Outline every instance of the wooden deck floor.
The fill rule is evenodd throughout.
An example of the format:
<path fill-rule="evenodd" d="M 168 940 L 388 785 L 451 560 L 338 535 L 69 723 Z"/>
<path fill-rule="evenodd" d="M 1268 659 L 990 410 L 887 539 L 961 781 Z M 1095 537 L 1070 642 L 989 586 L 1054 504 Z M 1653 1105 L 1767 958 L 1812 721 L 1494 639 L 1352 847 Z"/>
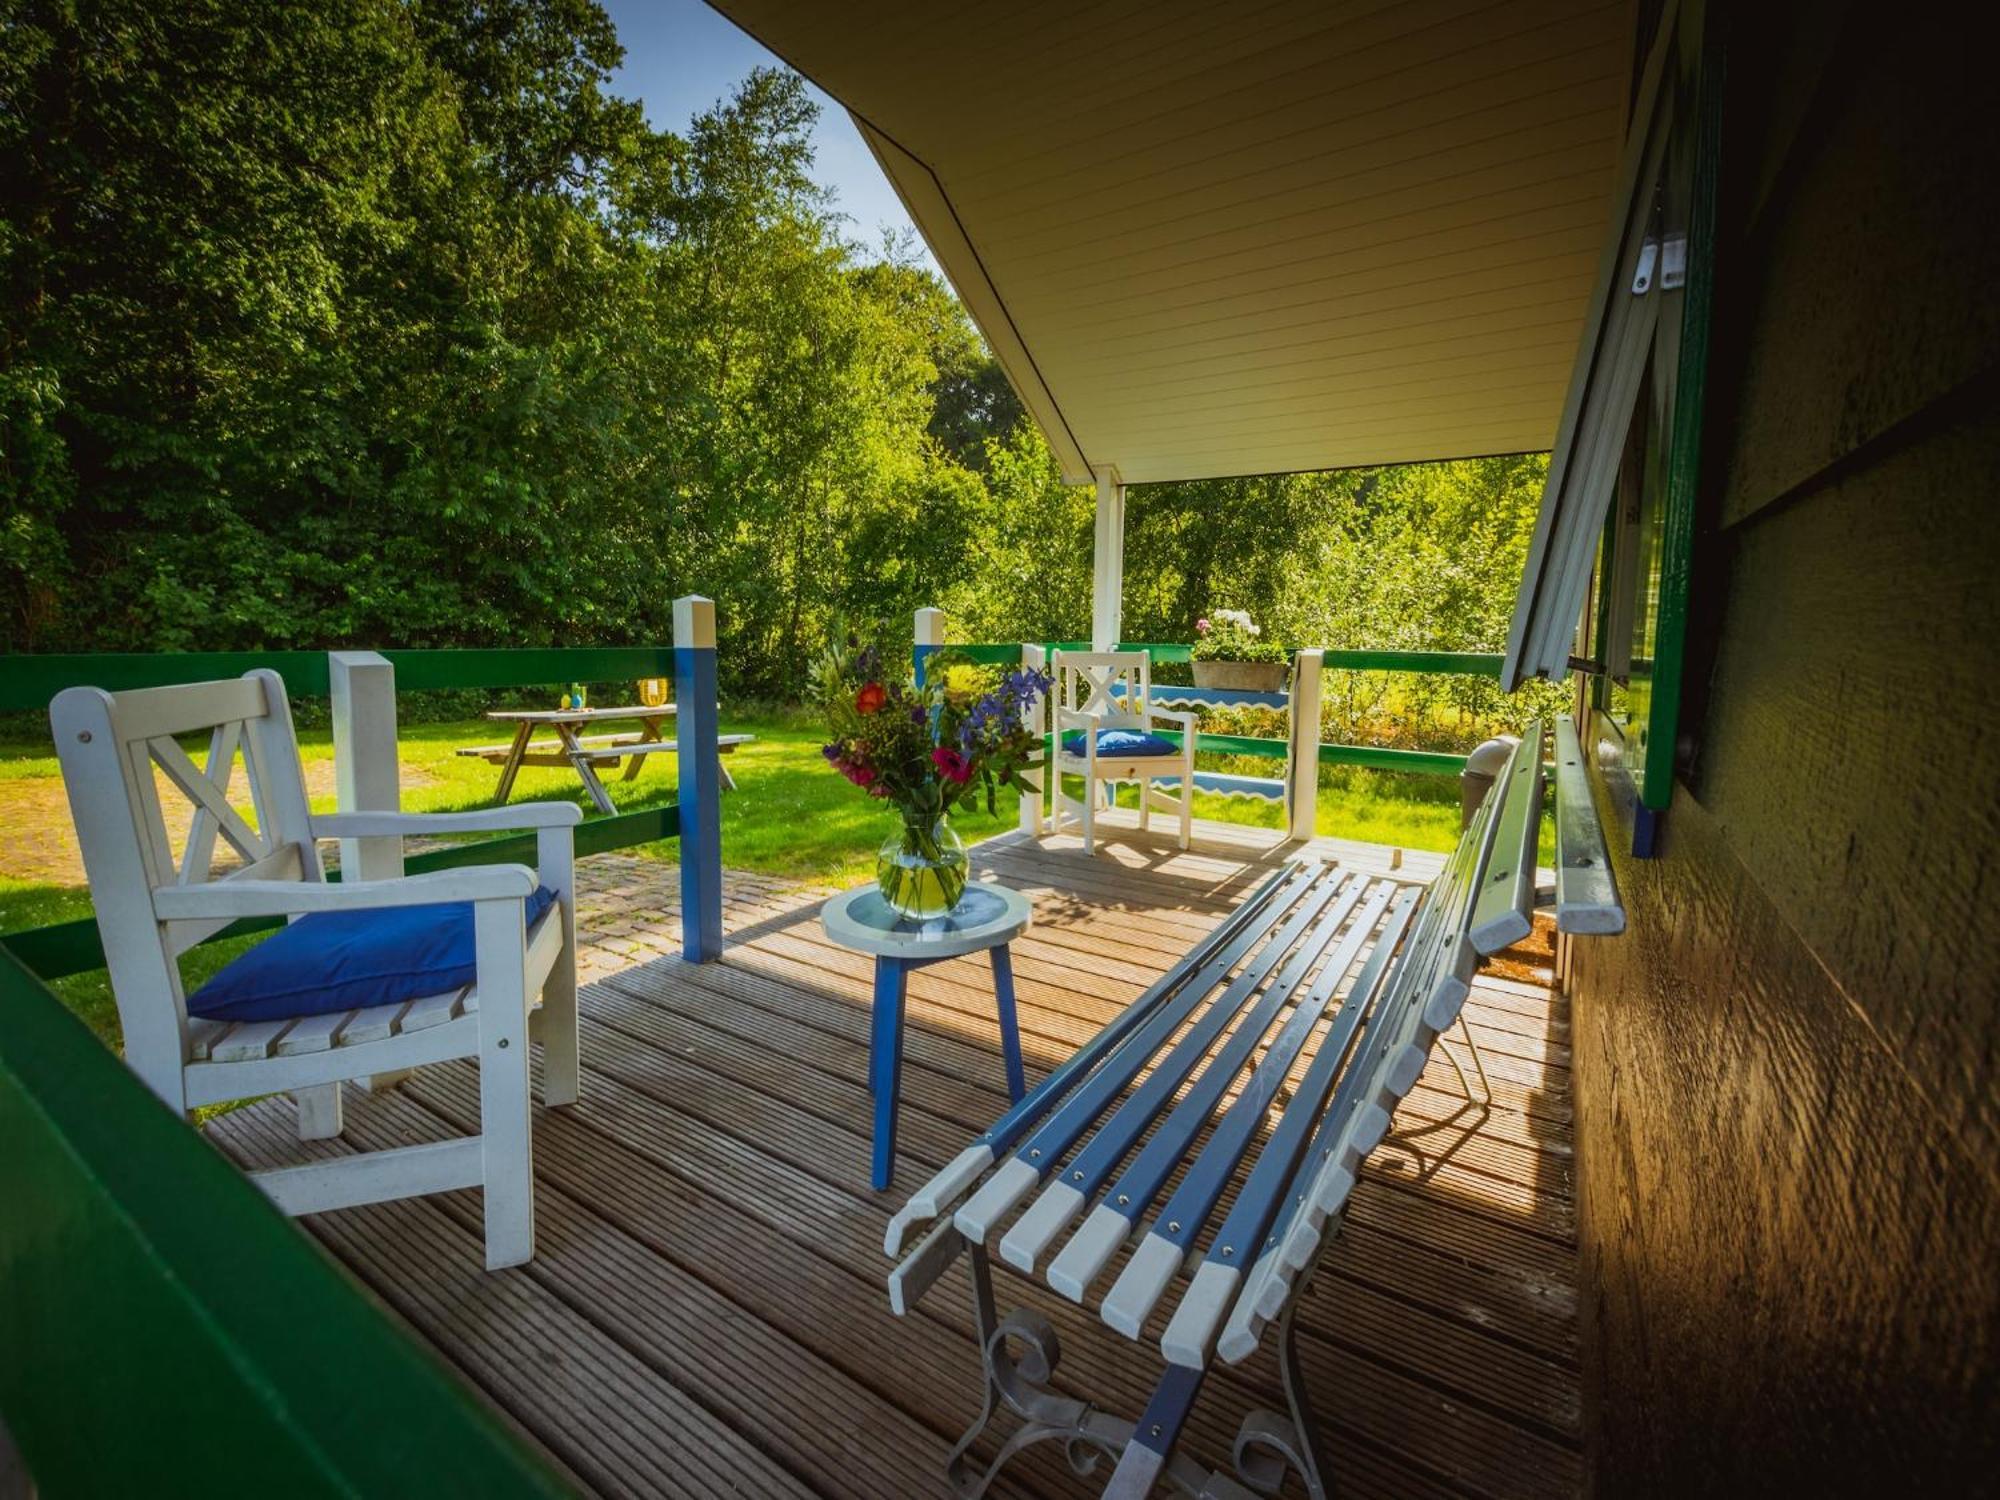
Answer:
<path fill-rule="evenodd" d="M 888 1312 L 881 1241 L 887 1213 L 1004 1105 L 989 976 L 978 961 L 953 961 L 913 976 L 899 1174 L 890 1194 L 869 1192 L 866 962 L 823 941 L 815 891 L 745 874 L 727 881 L 727 956 L 700 969 L 663 956 L 674 944 L 671 867 L 612 856 L 584 863 L 585 992 L 585 1100 L 573 1110 L 536 1113 L 539 1257 L 528 1268 L 483 1272 L 477 1194 L 465 1193 L 320 1215 L 306 1226 L 586 1489 L 611 1494 L 942 1495 L 945 1457 L 977 1407 L 978 1384 L 964 1269 L 955 1270 L 908 1319 Z M 1477 982 L 1467 1012 L 1495 1090 L 1491 1112 L 1378 1150 L 1301 1316 L 1304 1361 L 1345 1491 L 1354 1495 L 1574 1496 L 1580 1485 L 1566 1008 L 1547 991 L 1546 951 L 1526 947 Z M 997 841 L 975 850 L 976 867 L 1032 895 L 1038 924 L 1014 949 L 1030 1083 L 1093 1032 L 1289 850 L 1261 831 L 1203 823 L 1192 852 L 1121 829 L 1089 860 L 1072 839 Z M 441 1138 L 475 1126 L 476 1084 L 470 1063 L 432 1069 L 383 1096 L 350 1094 L 345 1141 L 300 1147 L 287 1100 L 268 1100 L 218 1120 L 210 1135 L 246 1163 Z M 1029 1300 L 1052 1316 L 1064 1344 L 1058 1382 L 1133 1416 L 1158 1372 L 1157 1356 L 1010 1274 L 999 1278 L 1002 1309 Z M 1189 1434 L 1198 1457 L 1222 1464 L 1243 1409 L 1281 1403 L 1268 1353 L 1209 1382 Z M 1399 1130 L 1452 1118 L 1464 1102 L 1450 1068 L 1436 1060 L 1397 1118 Z M 1017 1459 L 1006 1494 L 1095 1494 L 1045 1448 Z M 1389 869 L 1388 849 L 1321 840 L 1320 852 L 1367 870 Z M 1428 876 L 1438 857 L 1410 854 L 1400 873 Z"/>

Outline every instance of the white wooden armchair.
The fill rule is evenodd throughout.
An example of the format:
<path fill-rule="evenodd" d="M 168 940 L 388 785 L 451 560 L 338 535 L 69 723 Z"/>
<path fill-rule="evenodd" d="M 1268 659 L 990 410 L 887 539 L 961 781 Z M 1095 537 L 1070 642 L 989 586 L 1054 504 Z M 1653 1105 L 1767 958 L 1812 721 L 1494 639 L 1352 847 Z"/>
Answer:
<path fill-rule="evenodd" d="M 340 1084 L 466 1056 L 480 1059 L 481 1134 L 251 1174 L 254 1181 L 285 1213 L 297 1214 L 482 1185 L 489 1269 L 528 1262 L 534 1249 L 529 1092 L 529 1039 L 543 1043 L 543 1103 L 570 1104 L 579 1094 L 571 831 L 581 812 L 569 803 L 522 804 L 462 814 L 311 814 L 284 684 L 273 671 L 254 671 L 236 680 L 110 694 L 94 688 L 69 688 L 52 702 L 50 715 L 132 1070 L 174 1111 L 275 1092 L 295 1094 L 303 1139 L 340 1134 Z M 470 867 L 394 879 L 328 883 L 315 840 L 536 828 L 538 872 L 519 865 Z M 190 947 L 241 918 L 280 915 L 292 920 L 286 929 L 231 963 L 191 997 L 199 1013 L 212 992 L 233 991 L 226 1014 L 191 1015 L 177 960 Z M 155 766 L 195 807 L 186 843 L 176 859 L 162 813 Z M 231 804 L 228 794 L 239 749 L 249 778 L 256 828 Z M 429 979 L 454 971 L 467 981 L 440 985 L 440 992 L 351 1004 L 413 986 L 412 969 Z M 218 838 L 236 852 L 243 864 L 216 878 L 210 872 Z M 207 733 L 207 764 L 198 768 L 177 740 Z M 393 926 L 414 943 L 370 953 L 372 938 Z M 246 976 L 279 986 L 261 995 Z"/>
<path fill-rule="evenodd" d="M 1150 659 L 1145 652 L 1057 652 L 1051 662 L 1056 683 L 1056 765 L 1051 780 L 1052 831 L 1059 832 L 1073 816 L 1080 824 L 1086 853 L 1094 853 L 1095 814 L 1102 790 L 1124 781 L 1139 785 L 1139 827 L 1146 829 L 1154 805 L 1179 816 L 1179 847 L 1190 847 L 1197 721 L 1194 713 L 1153 709 L 1150 694 Z M 1084 780 L 1082 801 L 1067 796 L 1062 780 L 1070 775 Z M 1178 778 L 1178 790 L 1171 796 L 1154 783 L 1164 778 Z M 1160 735 L 1162 728 L 1180 732 L 1178 745 Z"/>

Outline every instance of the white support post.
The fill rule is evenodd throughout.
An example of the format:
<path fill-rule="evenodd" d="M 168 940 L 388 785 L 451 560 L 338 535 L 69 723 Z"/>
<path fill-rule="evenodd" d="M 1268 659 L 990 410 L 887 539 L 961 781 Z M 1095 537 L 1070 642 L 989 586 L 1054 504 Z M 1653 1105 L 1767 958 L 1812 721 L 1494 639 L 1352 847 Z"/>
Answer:
<path fill-rule="evenodd" d="M 1093 565 L 1093 606 L 1092 629 L 1093 650 L 1099 651 L 1116 650 L 1121 633 L 1124 538 L 1125 490 L 1114 468 L 1097 469 Z"/>
<path fill-rule="evenodd" d="M 916 682 L 922 687 L 926 681 L 926 664 L 928 657 L 944 646 L 946 625 L 945 612 L 940 608 L 928 607 L 915 611 L 913 635 L 913 662 Z"/>
<path fill-rule="evenodd" d="M 400 812 L 400 793 L 394 665 L 378 653 L 367 651 L 333 651 L 329 656 L 337 808 L 339 812 Z M 344 880 L 400 878 L 404 872 L 402 840 L 399 834 L 339 840 L 341 872 Z"/>
<path fill-rule="evenodd" d="M 1289 837 L 1294 840 L 1309 840 L 1315 836 L 1319 754 L 1323 650 L 1315 648 L 1296 652 L 1289 701 L 1286 783 L 1287 820 Z"/>
<path fill-rule="evenodd" d="M 329 655 L 332 732 L 335 759 L 336 809 L 340 812 L 400 812 L 400 776 L 394 665 L 374 651 L 333 651 Z M 339 866 L 343 881 L 397 879 L 404 874 L 403 840 L 399 834 L 339 840 Z M 296 1093 L 302 1139 L 325 1139 L 340 1135 L 344 1123 L 338 1083 Z M 410 1070 L 397 1070 L 360 1080 L 369 1092 L 382 1092 L 410 1076 Z"/>
<path fill-rule="evenodd" d="M 1041 782 L 1042 792 L 1031 794 L 1024 789 L 1020 798 L 1018 827 L 1024 833 L 1038 838 L 1044 830 L 1043 797 L 1052 794 L 1047 782 L 1054 770 L 1054 761 L 1044 747 L 1029 768 L 1029 774 Z M 1049 709 L 1047 695 L 1040 695 L 1027 708 L 1027 726 L 1039 741 L 1046 743 Z M 1021 647 L 1021 665 L 1026 670 L 1045 670 L 1047 653 L 1042 645 L 1027 643 Z"/>

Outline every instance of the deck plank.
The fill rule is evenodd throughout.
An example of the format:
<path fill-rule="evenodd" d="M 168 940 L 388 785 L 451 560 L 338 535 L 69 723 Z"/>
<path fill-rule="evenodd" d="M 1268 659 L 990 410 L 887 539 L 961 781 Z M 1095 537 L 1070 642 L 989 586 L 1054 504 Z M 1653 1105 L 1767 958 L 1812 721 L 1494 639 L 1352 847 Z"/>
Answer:
<path fill-rule="evenodd" d="M 890 1193 L 869 1192 L 868 962 L 824 940 L 816 916 L 826 888 L 730 870 L 725 880 L 727 950 L 721 963 L 691 968 L 674 957 L 679 907 L 671 865 L 612 855 L 582 863 L 584 1098 L 573 1110 L 536 1112 L 538 1256 L 528 1268 L 483 1273 L 476 1192 L 320 1215 L 306 1225 L 589 1492 L 859 1496 L 943 1493 L 942 1463 L 978 1399 L 967 1276 L 955 1266 L 909 1318 L 887 1311 L 880 1240 L 887 1212 L 1004 1106 L 989 974 L 979 959 L 944 963 L 912 976 L 899 1167 Z M 1490 1108 L 1470 1112 L 1449 1063 L 1434 1057 L 1366 1173 L 1300 1318 L 1301 1350 L 1346 1491 L 1362 1496 L 1575 1496 L 1582 1491 L 1567 1004 L 1547 991 L 1547 942 L 1532 938 L 1476 981 L 1466 1012 L 1493 1087 Z M 1070 838 L 1001 837 L 975 849 L 975 868 L 1030 895 L 1037 921 L 1014 955 L 1029 1078 L 1060 1062 L 1290 853 L 1266 830 L 1200 823 L 1192 852 L 1112 818 L 1093 860 Z M 476 1068 L 467 1061 L 425 1070 L 386 1095 L 351 1094 L 343 1139 L 300 1146 L 286 1100 L 267 1100 L 219 1118 L 210 1131 L 225 1151 L 258 1163 L 443 1138 L 477 1122 Z M 1149 1392 L 1158 1356 L 1108 1331 L 1089 1313 L 1003 1272 L 999 1294 L 1049 1313 L 1065 1346 L 1056 1384 L 1130 1414 Z M 1243 1409 L 1279 1401 L 1266 1352 L 1211 1379 L 1188 1430 L 1191 1452 L 1221 1462 Z M 1442 856 L 1322 839 L 1313 852 L 1377 876 L 1421 881 Z M 1071 1495 L 1095 1492 L 1048 1449 L 1020 1456 L 998 1494 Z"/>

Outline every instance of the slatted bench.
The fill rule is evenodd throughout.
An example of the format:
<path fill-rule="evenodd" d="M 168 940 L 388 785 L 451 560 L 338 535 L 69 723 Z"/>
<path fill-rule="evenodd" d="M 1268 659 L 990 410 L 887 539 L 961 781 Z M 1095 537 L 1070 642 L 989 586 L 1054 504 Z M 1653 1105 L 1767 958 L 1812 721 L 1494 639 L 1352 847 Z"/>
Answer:
<path fill-rule="evenodd" d="M 944 1168 L 891 1219 L 886 1240 L 891 1308 L 905 1313 L 960 1255 L 969 1255 L 987 1392 L 985 1409 L 953 1454 L 949 1478 L 961 1495 L 978 1496 L 1016 1451 L 1046 1439 L 1114 1461 L 1107 1494 L 1140 1497 L 1163 1479 L 1186 1494 L 1222 1497 L 1274 1492 L 1292 1467 L 1315 1498 L 1326 1493 L 1325 1473 L 1292 1347 L 1291 1313 L 1369 1155 L 1445 1032 L 1454 1029 L 1479 1065 L 1461 1010 L 1481 959 L 1527 937 L 1538 900 L 1536 855 L 1543 796 L 1542 725 L 1526 733 L 1440 873 L 1426 888 L 1304 860 L 1270 876 L 1183 959 Z M 1165 1364 L 1150 1404 L 1136 1424 L 1055 1392 L 1048 1382 L 1059 1356 L 1052 1325 L 1030 1308 L 997 1318 L 989 1245 L 1004 1264 L 1096 1312 L 1117 1334 L 1154 1343 Z M 1251 1412 L 1238 1434 L 1233 1478 L 1174 1451 L 1211 1364 L 1245 1360 L 1273 1326 L 1291 1414 Z M 1576 742 L 1558 727 L 1557 822 L 1578 930 L 1610 931 L 1623 923 L 1581 767 L 1560 759 Z M 966 1455 L 1003 1406 L 1021 1421 L 983 1470 Z M 1470 1083 L 1449 1046 L 1444 1048 L 1472 1102 Z"/>

